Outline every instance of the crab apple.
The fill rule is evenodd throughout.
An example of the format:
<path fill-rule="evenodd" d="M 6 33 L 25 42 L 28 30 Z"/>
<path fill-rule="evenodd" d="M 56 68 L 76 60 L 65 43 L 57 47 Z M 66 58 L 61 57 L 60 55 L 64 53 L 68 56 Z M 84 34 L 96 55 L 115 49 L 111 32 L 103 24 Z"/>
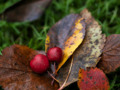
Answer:
<path fill-rule="evenodd" d="M 39 54 L 35 56 L 30 62 L 30 66 L 33 71 L 37 73 L 41 74 L 45 72 L 46 72 L 49 67 L 49 63 L 48 59 L 45 55 L 41 54 Z"/>
<path fill-rule="evenodd" d="M 62 49 L 58 47 L 52 47 L 54 48 L 50 48 L 47 53 L 47 58 L 48 56 L 49 61 L 53 61 L 58 63 L 61 62 L 63 53 L 62 54 Z"/>

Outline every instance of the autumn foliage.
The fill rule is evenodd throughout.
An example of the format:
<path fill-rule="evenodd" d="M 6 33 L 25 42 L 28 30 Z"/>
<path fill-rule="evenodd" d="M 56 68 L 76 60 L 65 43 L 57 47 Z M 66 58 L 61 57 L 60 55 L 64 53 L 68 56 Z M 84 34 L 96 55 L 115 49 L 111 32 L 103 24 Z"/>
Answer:
<path fill-rule="evenodd" d="M 88 70 L 80 69 L 79 72 L 79 77 L 78 86 L 80 89 L 81 90 L 109 90 L 110 86 L 109 85 L 108 79 L 107 78 L 103 72 L 103 71 L 97 68 L 89 68 Z"/>
<path fill-rule="evenodd" d="M 108 90 L 110 89 L 109 82 L 105 74 L 106 73 L 108 74 L 114 71 L 119 67 L 120 67 L 120 35 L 112 35 L 106 38 L 106 37 L 102 32 L 101 27 L 97 21 L 93 18 L 90 12 L 86 9 L 85 9 L 79 14 L 71 14 L 65 17 L 52 26 L 48 32 L 46 38 L 45 47 L 45 51 L 40 51 L 31 49 L 26 46 L 18 45 L 13 45 L 9 47 L 7 47 L 2 51 L 2 55 L 0 57 L 0 85 L 6 90 L 39 90 L 57 90 L 59 87 L 59 90 L 65 88 L 73 83 L 78 82 L 78 86 L 80 90 Z M 44 74 L 42 73 L 41 75 L 33 72 L 30 67 L 30 62 L 36 55 L 41 54 L 47 55 L 47 53 L 49 49 L 55 47 L 62 48 L 59 50 L 59 55 L 52 52 L 52 54 L 55 59 L 56 60 L 51 60 L 49 56 L 52 56 L 48 54 L 48 57 L 45 57 L 50 59 L 49 61 L 55 61 L 59 59 L 57 65 L 53 71 L 53 62 L 50 62 L 50 68 L 44 69 L 49 71 L 50 73 L 45 72 Z M 56 59 L 55 55 L 59 56 L 60 57 Z M 44 8 L 49 4 L 47 2 Z M 43 12 L 41 11 L 37 11 L 41 13 Z M 49 3 L 50 0 L 48 0 Z M 36 1 L 35 4 L 37 4 Z M 33 65 L 36 66 L 36 64 Z"/>

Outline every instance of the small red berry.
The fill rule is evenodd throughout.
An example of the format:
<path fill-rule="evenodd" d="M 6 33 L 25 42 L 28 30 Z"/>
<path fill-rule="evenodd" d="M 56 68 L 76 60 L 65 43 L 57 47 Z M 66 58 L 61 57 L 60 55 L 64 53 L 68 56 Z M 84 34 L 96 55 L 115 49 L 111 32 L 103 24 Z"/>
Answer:
<path fill-rule="evenodd" d="M 63 55 L 62 50 L 62 49 L 58 47 L 52 47 L 54 48 L 50 48 L 47 53 L 48 58 L 50 61 L 54 61 L 58 63 L 61 62 L 62 58 L 62 53 Z"/>
<path fill-rule="evenodd" d="M 30 66 L 33 71 L 37 73 L 41 74 L 45 72 L 46 72 L 49 67 L 49 63 L 48 59 L 45 55 L 41 54 L 39 54 L 35 56 L 30 62 Z"/>

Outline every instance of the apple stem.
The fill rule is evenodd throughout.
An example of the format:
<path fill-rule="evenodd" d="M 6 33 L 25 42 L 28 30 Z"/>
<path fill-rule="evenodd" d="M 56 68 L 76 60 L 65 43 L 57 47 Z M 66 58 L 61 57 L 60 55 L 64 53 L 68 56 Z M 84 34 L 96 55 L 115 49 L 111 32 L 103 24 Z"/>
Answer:
<path fill-rule="evenodd" d="M 47 70 L 48 73 L 53 79 L 54 80 L 58 82 L 58 80 L 48 71 Z"/>
<path fill-rule="evenodd" d="M 56 72 L 56 62 L 54 62 L 54 67 Z M 54 71 L 54 73 L 55 73 L 55 72 Z"/>
<path fill-rule="evenodd" d="M 54 67 L 56 72 L 56 63 L 54 61 Z M 55 80 L 53 79 L 51 83 L 51 85 L 53 85 Z M 53 73 L 55 75 L 56 75 L 54 71 Z"/>
<path fill-rule="evenodd" d="M 56 72 L 56 62 L 54 62 L 54 67 Z M 51 83 L 52 86 L 54 83 L 54 78 Z M 53 73 L 55 75 L 56 75 L 54 71 Z"/>

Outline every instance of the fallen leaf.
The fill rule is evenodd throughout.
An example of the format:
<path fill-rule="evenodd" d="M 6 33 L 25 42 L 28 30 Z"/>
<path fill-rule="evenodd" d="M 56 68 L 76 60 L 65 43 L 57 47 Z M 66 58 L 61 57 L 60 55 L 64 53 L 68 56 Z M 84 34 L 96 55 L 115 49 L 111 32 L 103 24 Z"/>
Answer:
<path fill-rule="evenodd" d="M 77 62 L 75 66 L 79 66 L 77 67 L 85 69 L 88 67 L 95 67 L 96 65 L 99 61 L 98 57 L 102 54 L 102 51 L 104 47 L 105 43 L 106 40 L 105 35 L 102 34 L 101 26 L 98 23 L 92 16 L 90 12 L 86 9 L 84 9 L 80 14 L 84 19 L 85 17 L 85 21 L 87 24 L 86 32 L 87 32 L 86 36 L 81 46 L 78 47 L 78 48 L 75 52 L 73 56 L 75 57 L 73 58 L 75 62 L 77 59 Z"/>
<path fill-rule="evenodd" d="M 99 61 L 99 56 L 101 55 L 103 47 L 104 47 L 105 39 L 106 39 L 104 35 L 102 35 L 101 27 L 100 26 L 96 20 L 92 17 L 90 12 L 86 9 L 84 9 L 80 14 L 84 19 L 85 17 L 86 27 L 86 34 L 83 42 L 82 43 L 76 50 L 73 54 L 73 63 L 72 67 L 71 72 L 67 81 L 65 85 L 63 86 L 65 87 L 77 81 L 78 81 L 78 73 L 80 68 L 85 69 L 88 67 L 96 67 L 96 66 Z M 58 74 L 57 79 L 59 82 L 60 86 L 62 86 L 65 80 L 68 75 L 69 68 L 70 68 L 72 58 L 71 60 L 71 57 L 59 71 Z"/>
<path fill-rule="evenodd" d="M 52 0 L 23 0 L 13 6 L 9 8 L 1 15 L 0 14 L 0 19 L 9 21 L 10 22 L 15 22 L 18 21 L 16 22 L 28 21 L 32 21 L 38 19 L 43 13 L 46 8 L 50 3 Z"/>
<path fill-rule="evenodd" d="M 58 90 L 61 90 L 66 87 L 65 86 L 68 86 L 66 84 L 68 81 L 71 72 L 72 66 L 73 65 L 73 58 L 71 59 L 71 65 L 70 64 L 69 71 L 68 71 L 68 74 L 63 84 L 62 85 Z M 68 69 L 68 68 L 65 68 L 65 69 Z M 61 76 L 64 77 L 64 76 Z M 70 60 L 69 60 L 70 61 Z M 63 74 L 64 75 L 64 74 Z M 63 78 L 64 79 L 64 78 Z M 59 82 L 59 81 L 58 82 Z"/>
<path fill-rule="evenodd" d="M 114 72 L 119 66 L 120 68 L 120 35 L 116 34 L 112 34 L 114 35 L 109 35 L 111 36 L 107 37 L 107 42 L 106 40 L 105 46 L 103 50 L 103 55 L 102 53 L 101 59 L 97 66 L 99 66 L 97 67 L 101 69 L 106 73 Z"/>
<path fill-rule="evenodd" d="M 25 46 L 15 45 L 8 47 L 3 50 L 2 55 L 1 57 L 0 55 L 0 84 L 4 89 L 5 90 L 57 90 L 58 86 L 58 85 L 55 81 L 54 86 L 51 86 L 51 82 L 52 80 L 50 76 L 49 77 L 47 73 L 43 75 L 41 75 L 37 74 L 31 71 L 29 64 L 30 61 L 35 55 L 40 53 L 40 52 L 33 50 Z"/>
<path fill-rule="evenodd" d="M 80 90 L 109 90 L 110 88 L 109 83 L 107 78 L 103 72 L 103 71 L 97 68 L 93 69 L 94 68 L 90 68 L 89 70 L 80 69 L 79 73 L 79 77 L 78 86 Z"/>
<path fill-rule="evenodd" d="M 60 69 L 67 60 L 73 53 L 76 49 L 82 42 L 84 38 L 85 34 L 85 23 L 83 18 L 81 18 L 79 14 L 71 14 L 67 16 L 55 24 L 49 31 L 46 38 L 46 45 L 45 43 L 46 53 L 48 49 L 56 46 L 61 48 L 63 50 L 64 56 L 63 54 L 63 59 L 59 64 L 56 72 Z"/>

